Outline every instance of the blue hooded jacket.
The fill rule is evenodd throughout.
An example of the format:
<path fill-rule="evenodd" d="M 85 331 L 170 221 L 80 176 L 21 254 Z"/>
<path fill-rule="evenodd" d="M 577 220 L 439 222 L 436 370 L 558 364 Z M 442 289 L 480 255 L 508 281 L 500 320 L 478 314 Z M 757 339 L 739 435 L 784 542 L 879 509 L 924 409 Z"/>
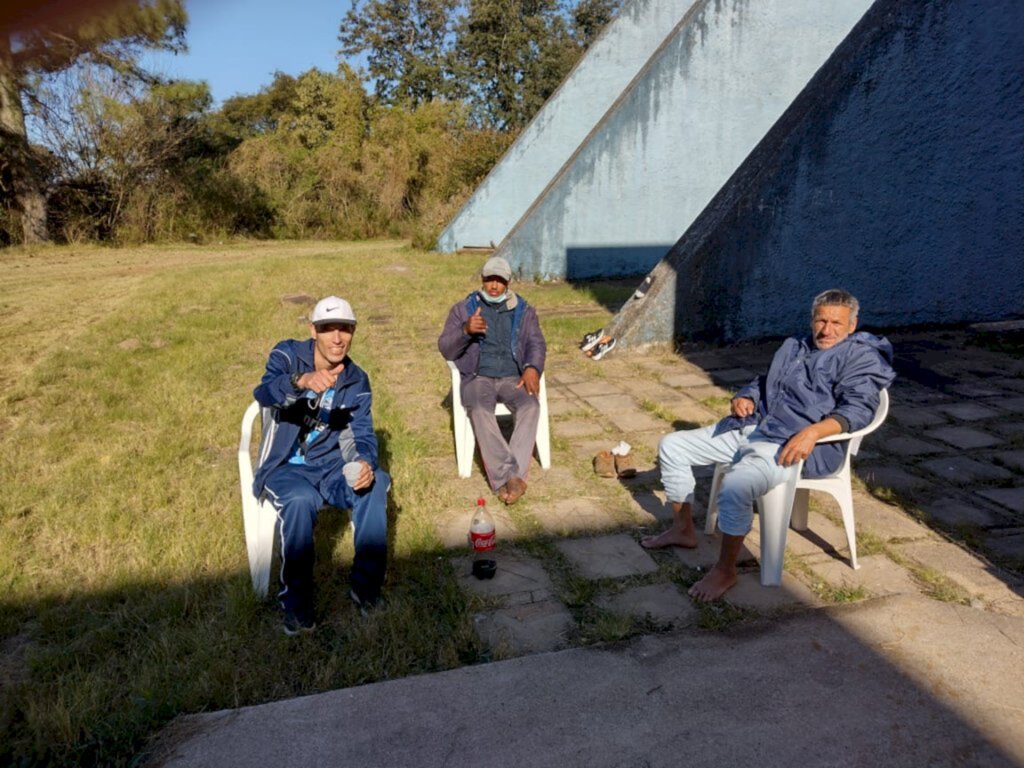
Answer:
<path fill-rule="evenodd" d="M 283 340 L 271 351 L 261 383 L 253 390 L 254 398 L 262 405 L 263 430 L 253 490 L 257 497 L 262 493 L 270 471 L 287 462 L 292 455 L 304 426 L 315 409 L 317 400 L 309 400 L 291 386 L 291 374 L 314 371 L 314 341 L 309 340 Z M 326 427 L 306 449 L 304 455 L 307 465 L 322 466 L 326 473 L 358 458 L 366 461 L 375 472 L 378 467 L 378 445 L 372 419 L 372 394 L 368 376 L 347 356 L 344 369 L 335 384 L 335 395 Z"/>
<path fill-rule="evenodd" d="M 731 415 L 716 425 L 715 434 L 756 423 L 760 433 L 769 441 L 782 445 L 803 428 L 832 416 L 851 432 L 867 426 L 877 410 L 880 390 L 889 387 L 895 377 L 891 364 L 893 351 L 889 340 L 866 332 L 856 332 L 829 349 L 818 350 L 811 336 L 787 339 L 776 353 L 766 376 L 759 376 L 734 396 L 752 399 L 756 407 L 752 415 L 743 419 Z M 843 461 L 845 445 L 841 443 L 824 443 L 816 446 L 804 464 L 804 476 L 822 477 L 834 473 Z"/>

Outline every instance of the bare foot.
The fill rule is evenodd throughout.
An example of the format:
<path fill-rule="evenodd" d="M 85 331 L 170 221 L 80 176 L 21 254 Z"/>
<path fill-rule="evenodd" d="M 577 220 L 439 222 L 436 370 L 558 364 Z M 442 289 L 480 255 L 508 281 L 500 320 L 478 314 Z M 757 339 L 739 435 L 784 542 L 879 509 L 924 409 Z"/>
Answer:
<path fill-rule="evenodd" d="M 517 502 L 522 495 L 526 492 L 527 484 L 524 480 L 518 477 L 512 477 L 505 486 L 506 492 L 505 504 L 511 505 Z"/>
<path fill-rule="evenodd" d="M 641 539 L 641 546 L 646 549 L 658 549 L 671 547 L 696 548 L 698 543 L 695 529 L 681 530 L 673 526 L 659 534 Z"/>
<path fill-rule="evenodd" d="M 737 583 L 737 575 L 735 571 L 721 568 L 716 564 L 704 577 L 689 589 L 688 594 L 699 602 L 712 602 L 720 598 Z"/>

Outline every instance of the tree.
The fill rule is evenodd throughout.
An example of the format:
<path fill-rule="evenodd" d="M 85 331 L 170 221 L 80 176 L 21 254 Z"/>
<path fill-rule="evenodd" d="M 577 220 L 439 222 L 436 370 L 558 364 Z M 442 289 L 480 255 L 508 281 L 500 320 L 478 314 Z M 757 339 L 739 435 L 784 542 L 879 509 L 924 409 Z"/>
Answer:
<path fill-rule="evenodd" d="M 346 56 L 367 54 L 368 74 L 374 81 L 375 94 L 383 104 L 413 107 L 438 98 L 450 98 L 457 95 L 457 85 L 451 77 L 450 57 L 452 48 L 454 19 L 463 0 L 367 0 L 363 3 L 355 0 L 341 25 L 339 39 L 342 45 L 340 52 Z"/>
<path fill-rule="evenodd" d="M 518 128 L 528 122 L 562 81 L 582 52 L 570 33 L 569 26 L 557 0 L 469 0 L 468 11 L 457 26 L 457 57 L 461 75 L 471 86 L 473 97 L 486 120 L 500 128 Z"/>
<path fill-rule="evenodd" d="M 9 194 L 21 218 L 23 243 L 47 241 L 46 201 L 39 155 L 30 144 L 25 123 L 26 108 L 42 106 L 37 96 L 38 88 L 45 77 L 65 70 L 81 61 L 88 61 L 129 78 L 145 79 L 149 76 L 138 66 L 137 56 L 145 48 L 155 48 L 176 51 L 184 50 L 184 35 L 187 17 L 181 0 L 114 0 L 91 16 L 63 15 L 28 28 L 0 30 L 0 161 L 3 165 L 1 178 L 10 180 Z"/>

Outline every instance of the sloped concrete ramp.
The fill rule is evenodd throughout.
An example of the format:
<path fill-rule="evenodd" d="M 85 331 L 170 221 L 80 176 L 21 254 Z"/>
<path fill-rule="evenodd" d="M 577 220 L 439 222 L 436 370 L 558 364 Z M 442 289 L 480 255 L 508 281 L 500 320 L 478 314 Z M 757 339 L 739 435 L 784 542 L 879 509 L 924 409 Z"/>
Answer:
<path fill-rule="evenodd" d="M 878 0 L 750 156 L 654 270 L 652 288 L 642 301 L 629 302 L 605 331 L 618 339 L 618 349 L 679 340 L 733 341 L 806 332 L 810 302 L 820 290 L 842 285 L 861 300 L 861 323 L 877 326 L 970 322 L 1020 317 L 1024 308 L 1024 274 L 1020 257 L 1024 234 L 1024 34 L 1024 5 L 1016 0 Z"/>
<path fill-rule="evenodd" d="M 464 247 L 484 247 L 500 243 L 553 178 L 687 12 L 689 3 L 678 0 L 626 0 L 622 8 L 551 97 L 440 235 L 438 251 L 452 252 Z"/>
<path fill-rule="evenodd" d="M 871 5 L 871 0 L 696 0 L 680 22 L 497 249 L 525 277 L 573 279 L 645 273 L 664 256 L 716 194 Z M 509 178 L 509 189 L 530 181 L 518 172 Z"/>
<path fill-rule="evenodd" d="M 153 762 L 165 766 L 422 766 L 719 766 L 726 765 L 779 766 L 1024 766 L 1024 620 L 914 596 L 900 596 L 782 617 L 729 632 L 685 632 L 647 636 L 631 644 L 549 653 L 242 709 L 182 718 L 167 733 Z"/>

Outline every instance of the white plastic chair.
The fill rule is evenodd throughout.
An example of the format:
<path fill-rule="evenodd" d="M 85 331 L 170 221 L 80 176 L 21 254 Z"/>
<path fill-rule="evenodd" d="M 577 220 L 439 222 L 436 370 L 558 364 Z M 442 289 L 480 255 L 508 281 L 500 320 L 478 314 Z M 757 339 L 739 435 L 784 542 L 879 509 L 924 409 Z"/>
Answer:
<path fill-rule="evenodd" d="M 253 469 L 250 454 L 250 448 L 253 424 L 261 408 L 257 402 L 253 401 L 246 410 L 242 422 L 238 458 L 244 527 L 252 585 L 254 590 L 258 596 L 265 597 L 268 591 L 277 515 L 275 510 L 269 502 L 257 498 L 253 493 Z"/>
<path fill-rule="evenodd" d="M 453 361 L 447 361 L 451 375 L 453 424 L 458 472 L 460 478 L 470 478 L 472 471 L 472 461 L 476 441 L 471 421 L 461 399 L 461 374 Z M 540 379 L 538 397 L 540 408 L 536 439 L 536 450 L 538 459 L 543 469 L 549 469 L 551 465 L 550 452 L 550 433 L 545 378 L 542 372 Z M 495 409 L 496 416 L 508 416 L 512 414 L 505 405 L 498 403 Z"/>
<path fill-rule="evenodd" d="M 760 518 L 761 585 L 778 587 L 781 583 L 787 531 L 791 524 L 794 530 L 807 530 L 809 492 L 813 490 L 830 493 L 840 505 L 850 553 L 850 566 L 858 570 L 850 465 L 852 456 L 856 455 L 864 437 L 877 429 L 885 420 L 889 407 L 889 396 L 887 390 L 881 390 L 878 408 L 872 421 L 861 430 L 822 438 L 818 443 L 849 442 L 843 462 L 836 472 L 825 478 L 801 478 L 803 460 L 791 466 L 784 481 L 757 500 Z M 718 497 L 722 476 L 727 465 L 717 464 L 714 471 L 704 533 L 714 534 L 718 514 Z"/>

